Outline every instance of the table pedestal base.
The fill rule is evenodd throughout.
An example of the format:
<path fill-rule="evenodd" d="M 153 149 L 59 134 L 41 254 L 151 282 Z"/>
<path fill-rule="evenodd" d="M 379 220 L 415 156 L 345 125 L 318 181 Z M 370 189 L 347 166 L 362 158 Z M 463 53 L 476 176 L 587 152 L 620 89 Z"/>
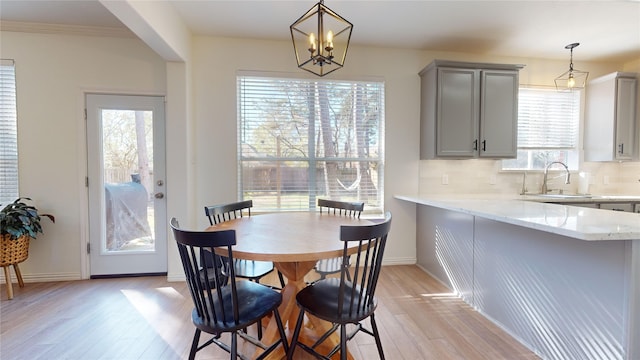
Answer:
<path fill-rule="evenodd" d="M 295 297 L 300 290 L 307 286 L 303 278 L 314 268 L 316 261 L 306 261 L 304 262 L 278 262 L 274 263 L 275 267 L 287 278 L 287 282 L 281 293 L 283 297 L 282 303 L 279 308 L 280 313 L 289 343 L 293 334 L 299 313 Z M 313 344 L 327 331 L 331 328 L 331 323 L 319 319 L 312 316 L 306 316 L 306 321 L 299 335 L 299 341 L 309 345 Z M 262 341 L 266 344 L 270 344 L 280 337 L 279 335 L 275 318 L 272 316 L 264 332 Z M 327 353 L 340 342 L 339 334 L 334 333 L 318 347 L 320 353 Z M 281 346 L 267 357 L 267 359 L 282 359 L 286 357 Z M 301 348 L 297 348 L 295 354 L 302 353 L 308 354 Z M 348 352 L 348 359 L 353 360 L 353 356 Z M 336 353 L 333 358 L 338 359 L 340 354 Z"/>

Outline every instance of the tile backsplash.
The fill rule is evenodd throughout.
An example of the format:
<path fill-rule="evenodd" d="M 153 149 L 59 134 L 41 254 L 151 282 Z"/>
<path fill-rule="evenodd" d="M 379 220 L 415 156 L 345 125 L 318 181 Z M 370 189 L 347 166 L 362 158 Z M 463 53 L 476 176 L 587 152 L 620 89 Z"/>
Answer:
<path fill-rule="evenodd" d="M 419 188 L 420 194 L 449 194 L 453 193 L 464 194 L 518 194 L 522 192 L 524 175 L 523 171 L 501 171 L 501 160 L 490 160 L 473 159 L 469 160 L 420 160 Z M 564 185 L 564 172 L 554 168 L 549 171 L 548 189 L 561 189 L 565 192 L 577 193 L 581 172 L 588 176 L 589 182 L 588 193 L 602 195 L 640 195 L 640 162 L 584 162 L 579 171 L 571 171 L 571 184 Z M 543 175 L 543 171 L 526 171 L 526 188 L 529 193 L 540 193 Z"/>

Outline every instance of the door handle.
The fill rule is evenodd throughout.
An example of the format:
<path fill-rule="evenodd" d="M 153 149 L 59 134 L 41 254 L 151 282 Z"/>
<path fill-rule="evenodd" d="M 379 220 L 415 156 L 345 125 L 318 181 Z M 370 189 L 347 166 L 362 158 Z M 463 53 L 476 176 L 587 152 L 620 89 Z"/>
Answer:
<path fill-rule="evenodd" d="M 164 194 L 161 192 L 157 193 L 153 196 L 157 199 L 162 199 L 164 198 Z"/>

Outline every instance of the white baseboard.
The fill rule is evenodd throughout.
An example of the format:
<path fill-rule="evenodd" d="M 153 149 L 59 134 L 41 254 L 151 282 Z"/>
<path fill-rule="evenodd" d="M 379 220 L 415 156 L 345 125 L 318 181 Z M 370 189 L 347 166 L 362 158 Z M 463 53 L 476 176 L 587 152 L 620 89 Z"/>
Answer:
<path fill-rule="evenodd" d="M 62 281 L 67 281 L 82 280 L 81 273 L 62 273 L 40 274 L 23 274 L 23 281 L 26 283 L 47 282 Z M 383 265 L 412 265 L 416 264 L 416 257 L 408 257 L 406 258 L 385 258 L 383 261 Z M 167 281 L 172 282 L 185 281 L 185 277 L 183 272 L 167 273 Z M 11 270 L 12 282 L 17 284 L 17 279 L 13 270 Z M 4 272 L 0 272 L 0 283 L 5 283 Z"/>
<path fill-rule="evenodd" d="M 167 281 L 170 282 L 174 282 L 187 281 L 183 272 L 179 272 L 181 273 L 168 273 L 167 276 Z"/>
<path fill-rule="evenodd" d="M 24 282 L 27 283 L 48 282 L 63 281 L 73 281 L 82 279 L 80 273 L 61 273 L 39 274 L 24 274 L 23 272 L 22 277 Z M 17 279 L 12 268 L 11 273 L 11 279 L 13 283 L 17 283 Z M 6 280 L 3 271 L 0 277 L 0 283 L 5 284 Z"/>
<path fill-rule="evenodd" d="M 398 258 L 385 258 L 387 257 L 383 258 L 383 266 L 388 265 L 415 265 L 417 261 L 416 257 Z"/>

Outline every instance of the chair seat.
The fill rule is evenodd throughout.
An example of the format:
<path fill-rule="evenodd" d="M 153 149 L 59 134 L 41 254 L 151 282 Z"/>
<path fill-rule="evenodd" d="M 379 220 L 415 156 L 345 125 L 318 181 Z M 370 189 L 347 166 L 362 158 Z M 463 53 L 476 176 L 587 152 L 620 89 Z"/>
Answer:
<path fill-rule="evenodd" d="M 272 262 L 264 261 L 259 261 L 239 259 L 234 259 L 234 265 L 236 276 L 245 278 L 254 279 L 258 279 L 264 276 L 274 270 L 274 266 Z"/>
<path fill-rule="evenodd" d="M 354 299 L 354 311 L 350 311 L 351 295 L 350 297 L 352 282 L 346 282 L 344 305 L 342 310 L 342 314 L 338 315 L 338 311 L 340 279 L 336 278 L 330 278 L 316 282 L 304 288 L 297 294 L 296 299 L 299 307 L 314 316 L 333 323 L 353 323 L 361 321 L 372 314 L 377 306 L 377 299 L 375 299 L 367 306 L 356 306 L 363 303 L 358 299 Z M 360 292 L 356 291 L 356 295 Z"/>
<path fill-rule="evenodd" d="M 227 286 L 221 287 L 224 307 L 224 314 L 220 313 L 221 306 L 217 306 L 220 302 L 219 298 L 214 298 L 215 308 L 217 309 L 217 321 L 213 321 L 213 316 L 209 316 L 212 320 L 207 320 L 204 316 L 199 316 L 196 307 L 192 312 L 192 320 L 195 326 L 201 330 L 210 333 L 216 334 L 243 329 L 270 313 L 282 303 L 282 295 L 266 286 L 256 283 L 248 281 L 237 281 L 236 286 L 238 302 L 239 319 L 238 323 L 234 323 L 231 297 L 232 293 L 231 286 Z"/>

